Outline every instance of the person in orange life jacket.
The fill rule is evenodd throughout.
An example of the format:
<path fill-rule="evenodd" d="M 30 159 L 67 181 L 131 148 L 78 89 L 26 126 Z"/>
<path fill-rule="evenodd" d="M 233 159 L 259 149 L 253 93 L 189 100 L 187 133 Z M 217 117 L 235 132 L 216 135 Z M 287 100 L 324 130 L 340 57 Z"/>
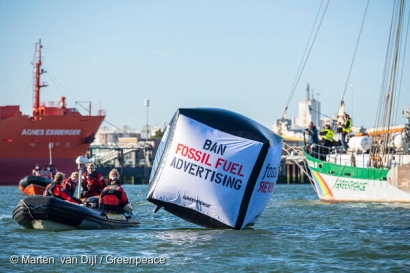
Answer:
<path fill-rule="evenodd" d="M 82 186 L 83 190 L 81 194 L 81 198 L 86 198 L 100 195 L 101 191 L 104 189 L 105 185 L 104 177 L 99 173 L 95 171 L 95 167 L 93 163 L 89 163 L 87 166 L 87 173 L 84 173 L 82 177 Z"/>
<path fill-rule="evenodd" d="M 82 202 L 70 194 L 61 184 L 64 179 L 64 174 L 60 172 L 57 172 L 53 181 L 48 185 L 47 186 L 43 194 L 45 196 L 51 196 L 64 200 L 74 203 L 81 204 Z"/>
<path fill-rule="evenodd" d="M 73 196 L 74 196 L 75 190 L 77 186 L 78 176 L 78 172 L 74 171 L 76 172 L 72 172 L 71 176 L 67 179 L 65 179 L 62 183 L 63 188 L 64 188 Z"/>
<path fill-rule="evenodd" d="M 119 179 L 119 175 L 118 171 L 114 167 L 114 169 L 110 171 L 109 175 L 108 186 L 104 188 L 104 189 L 101 193 L 99 201 L 99 206 L 102 211 L 120 213 L 124 211 L 131 212 L 132 208 L 129 202 L 126 194 L 124 190 L 121 186 L 121 183 Z"/>
<path fill-rule="evenodd" d="M 342 126 L 341 136 L 341 140 L 343 148 L 343 152 L 346 152 L 347 150 L 347 136 L 351 131 L 352 126 L 352 122 L 350 116 L 346 113 L 345 112 L 343 119 L 344 117 L 344 123 L 342 124 L 339 122 L 338 124 Z"/>

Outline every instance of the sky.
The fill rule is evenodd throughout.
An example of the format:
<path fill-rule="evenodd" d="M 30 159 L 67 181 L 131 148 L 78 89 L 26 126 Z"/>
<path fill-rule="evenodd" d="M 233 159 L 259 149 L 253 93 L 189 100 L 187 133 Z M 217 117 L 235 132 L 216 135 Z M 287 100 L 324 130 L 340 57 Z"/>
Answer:
<path fill-rule="evenodd" d="M 306 99 L 306 86 L 308 82 L 315 98 L 321 102 L 322 117 L 335 115 L 343 98 L 355 126 L 372 127 L 375 122 L 389 31 L 393 1 L 381 0 L 371 1 L 361 37 L 353 63 L 353 57 L 367 0 L 331 0 L 305 66 L 292 96 L 293 86 L 319 10 L 326 6 L 327 0 L 268 0 L 264 1 L 220 0 L 199 1 L 79 0 L 0 0 L 0 105 L 20 105 L 23 113 L 30 115 L 33 103 L 33 66 L 34 45 L 40 38 L 43 46 L 43 67 L 47 72 L 41 79 L 50 86 L 42 89 L 41 101 L 58 101 L 61 96 L 66 96 L 68 107 L 73 107 L 77 101 L 92 101 L 92 114 L 103 108 L 106 112 L 106 122 L 103 126 L 130 127 L 139 130 L 145 125 L 164 127 L 179 108 L 212 107 L 227 109 L 249 117 L 269 128 L 280 118 L 287 106 L 287 117 L 297 116 L 299 101 Z M 399 112 L 410 106 L 410 77 L 403 77 L 401 97 L 397 108 Z M 405 60 L 404 76 L 409 73 L 409 60 Z M 399 114 L 396 122 L 401 125 L 406 120 Z M 147 98 L 150 102 L 148 108 L 143 103 Z"/>

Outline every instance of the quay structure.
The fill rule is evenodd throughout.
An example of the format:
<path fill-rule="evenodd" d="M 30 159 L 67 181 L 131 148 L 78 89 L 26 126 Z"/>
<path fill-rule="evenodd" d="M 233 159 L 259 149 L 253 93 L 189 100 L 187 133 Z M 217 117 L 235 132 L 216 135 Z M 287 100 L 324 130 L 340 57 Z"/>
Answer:
<path fill-rule="evenodd" d="M 148 184 L 149 177 L 151 172 L 152 164 L 156 151 L 162 138 L 154 138 L 140 133 L 134 130 L 128 128 L 118 129 L 110 129 L 103 126 L 96 135 L 94 143 L 90 145 L 87 157 L 96 159 L 97 171 L 107 178 L 110 171 L 115 168 L 119 171 L 121 181 L 126 184 Z"/>

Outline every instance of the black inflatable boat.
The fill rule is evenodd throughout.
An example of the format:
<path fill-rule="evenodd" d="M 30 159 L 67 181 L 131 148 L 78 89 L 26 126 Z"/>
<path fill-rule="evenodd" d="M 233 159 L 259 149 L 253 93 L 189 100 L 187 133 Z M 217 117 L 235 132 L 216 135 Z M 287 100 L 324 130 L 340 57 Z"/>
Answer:
<path fill-rule="evenodd" d="M 84 205 L 79 205 L 53 197 L 48 197 L 36 195 L 27 197 L 21 200 L 13 211 L 13 218 L 16 223 L 26 228 L 42 229 L 59 230 L 80 228 L 81 229 L 112 229 L 137 226 L 140 222 L 138 217 L 131 213 L 120 213 L 122 214 L 104 212 Z"/>
<path fill-rule="evenodd" d="M 20 180 L 19 185 L 19 189 L 24 193 L 27 195 L 42 195 L 47 185 L 51 183 L 51 179 L 44 177 L 40 176 L 28 175 Z"/>

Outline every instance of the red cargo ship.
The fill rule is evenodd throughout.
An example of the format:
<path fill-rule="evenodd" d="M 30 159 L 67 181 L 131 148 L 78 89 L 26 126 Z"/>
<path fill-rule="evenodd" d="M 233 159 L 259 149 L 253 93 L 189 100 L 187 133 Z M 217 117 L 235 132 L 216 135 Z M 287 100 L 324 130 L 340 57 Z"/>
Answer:
<path fill-rule="evenodd" d="M 40 103 L 40 88 L 48 86 L 40 81 L 40 76 L 45 72 L 41 67 L 42 63 L 41 54 L 41 40 L 35 44 L 34 62 L 34 102 L 32 116 L 22 114 L 18 105 L 0 106 L 0 185 L 17 185 L 22 177 L 30 174 L 35 165 L 39 164 L 44 166 L 51 163 L 57 166 L 58 170 L 66 173 L 67 178 L 77 167 L 75 161 L 77 157 L 86 153 L 105 117 L 105 111 L 99 110 L 96 116 L 91 115 L 91 106 L 88 115 L 83 115 L 75 108 L 66 108 L 65 97 L 61 98 L 58 106 L 51 104 Z"/>

